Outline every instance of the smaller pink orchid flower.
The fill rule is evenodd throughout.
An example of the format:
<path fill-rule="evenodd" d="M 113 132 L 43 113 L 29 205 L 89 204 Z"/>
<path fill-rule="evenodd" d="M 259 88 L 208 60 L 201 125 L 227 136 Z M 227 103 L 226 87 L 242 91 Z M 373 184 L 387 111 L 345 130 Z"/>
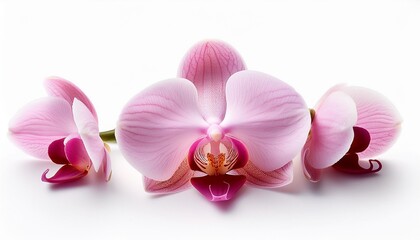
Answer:
<path fill-rule="evenodd" d="M 397 110 L 388 99 L 379 93 L 366 88 L 353 86 L 338 85 L 330 89 L 321 99 L 312 112 L 312 126 L 310 134 L 301 154 L 304 172 L 307 178 L 311 181 L 316 182 L 320 180 L 321 170 L 331 166 L 340 171 L 355 174 L 361 174 L 378 172 L 382 168 L 382 164 L 377 160 L 360 161 L 359 158 L 365 159 L 379 155 L 391 147 L 395 141 L 399 133 L 402 120 Z"/>
<path fill-rule="evenodd" d="M 85 94 L 76 86 L 70 82 L 60 78 L 55 77 L 45 80 L 45 86 L 49 96 L 33 101 L 21 109 L 10 122 L 9 127 L 9 136 L 14 143 L 28 154 L 43 159 L 50 158 L 54 163 L 64 165 L 51 177 L 47 177 L 48 169 L 42 174 L 42 181 L 52 183 L 63 183 L 77 180 L 87 175 L 92 165 L 97 173 L 101 167 L 107 181 L 111 174 L 111 168 L 109 155 L 108 151 L 99 135 L 97 114 L 92 104 Z"/>
<path fill-rule="evenodd" d="M 260 187 L 279 187 L 292 182 L 292 160 L 298 153 L 305 142 L 310 126 L 310 116 L 307 106 L 301 97 L 292 87 L 273 77 L 259 72 L 246 70 L 242 59 L 233 48 L 224 43 L 216 41 L 207 41 L 198 44 L 189 51 L 181 65 L 180 78 L 171 79 L 157 83 L 141 92 L 129 101 L 122 111 L 115 131 L 117 142 L 123 155 L 135 168 L 145 176 L 144 180 L 146 191 L 156 193 L 166 193 L 177 192 L 193 186 L 210 201 L 222 201 L 231 199 L 245 183 Z"/>

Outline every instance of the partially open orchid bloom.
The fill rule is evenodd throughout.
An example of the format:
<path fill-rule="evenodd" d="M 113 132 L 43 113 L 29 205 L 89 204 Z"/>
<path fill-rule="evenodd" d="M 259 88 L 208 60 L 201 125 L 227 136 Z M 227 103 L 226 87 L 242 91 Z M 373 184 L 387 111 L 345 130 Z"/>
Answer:
<path fill-rule="evenodd" d="M 400 127 L 402 120 L 397 110 L 387 98 L 377 92 L 366 88 L 353 86 L 338 85 L 330 89 L 321 99 L 312 113 L 313 118 L 311 132 L 305 145 L 301 153 L 301 157 L 305 174 L 308 179 L 314 182 L 320 181 L 321 169 L 333 166 L 336 169 L 345 172 L 355 174 L 361 174 L 377 172 L 382 168 L 381 163 L 377 160 L 360 161 L 359 158 L 366 159 L 377 156 L 390 148 L 396 139 L 400 131 Z"/>
<path fill-rule="evenodd" d="M 122 153 L 129 162 L 145 176 L 144 180 L 146 191 L 156 193 L 167 193 L 181 191 L 192 185 L 210 201 L 222 201 L 231 199 L 246 182 L 258 187 L 279 187 L 289 183 L 292 179 L 291 161 L 304 144 L 310 128 L 310 114 L 301 96 L 290 86 L 271 76 L 259 72 L 246 70 L 240 57 L 233 48 L 221 42 L 207 41 L 196 45 L 187 55 L 181 66 L 180 77 L 159 82 L 141 92 L 129 101 L 122 111 L 116 130 L 116 138 Z"/>
<path fill-rule="evenodd" d="M 56 77 L 45 80 L 45 86 L 49 96 L 31 102 L 18 112 L 10 122 L 9 127 L 9 134 L 14 143 L 27 153 L 35 157 L 43 159 L 51 159 L 54 163 L 63 165 L 54 176 L 50 177 L 46 176 L 49 170 L 46 170 L 42 176 L 42 181 L 53 183 L 61 183 L 77 180 L 87 175 L 92 165 L 97 172 L 101 169 L 104 173 L 106 180 L 109 180 L 111 172 L 109 153 L 99 135 L 97 114 L 92 104 L 85 94 L 76 86 L 69 81 Z"/>

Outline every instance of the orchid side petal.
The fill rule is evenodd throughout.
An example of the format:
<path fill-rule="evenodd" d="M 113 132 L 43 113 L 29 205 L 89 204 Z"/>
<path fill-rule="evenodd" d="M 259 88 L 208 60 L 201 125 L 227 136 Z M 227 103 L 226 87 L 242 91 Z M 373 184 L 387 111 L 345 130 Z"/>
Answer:
<path fill-rule="evenodd" d="M 171 178 L 165 181 L 156 181 L 150 178 L 144 177 L 144 186 L 146 191 L 151 193 L 162 194 L 166 194 L 179 192 L 187 189 L 191 187 L 190 179 L 194 176 L 194 172 L 189 168 L 186 158 L 181 164 L 178 169 Z"/>
<path fill-rule="evenodd" d="M 65 137 L 71 133 L 77 132 L 77 130 L 73 120 L 71 107 L 64 99 L 50 97 L 46 97 L 32 102 L 23 107 L 11 120 L 9 124 L 9 135 L 12 141 L 27 153 L 33 156 L 44 159 L 48 159 L 48 146 L 54 141 Z"/>
<path fill-rule="evenodd" d="M 226 131 L 226 135 L 239 139 L 244 143 L 248 150 L 250 159 L 256 167 L 266 172 L 273 171 L 280 168 L 292 160 L 298 153 L 304 144 L 309 132 L 311 119 L 309 111 L 302 97 L 291 87 L 285 83 L 271 76 L 259 72 L 246 70 L 233 74 L 227 84 L 226 90 L 227 102 L 227 109 L 225 119 L 220 125 Z"/>
<path fill-rule="evenodd" d="M 94 117 L 96 121 L 98 121 L 97 114 L 93 105 L 87 96 L 75 85 L 69 81 L 62 78 L 56 77 L 51 77 L 46 79 L 44 83 L 47 93 L 51 96 L 62 98 L 68 102 L 72 107 L 74 99 L 78 99 L 85 104 Z"/>
<path fill-rule="evenodd" d="M 202 117 L 199 111 L 197 101 L 197 93 L 194 86 L 191 82 L 184 79 L 170 79 L 153 85 L 140 93 L 130 100 L 123 110 L 120 116 L 115 133 L 121 152 L 130 163 L 134 167 L 146 177 L 159 181 L 164 181 L 169 179 L 173 175 L 187 155 L 189 148 L 194 141 L 205 136 L 208 125 Z"/>
<path fill-rule="evenodd" d="M 61 139 L 54 141 L 49 145 L 48 149 L 48 153 L 49 157 L 54 163 L 59 164 L 69 164 L 69 162 L 67 159 L 65 152 L 65 146 L 64 144 L 65 138 L 61 138 Z"/>
<path fill-rule="evenodd" d="M 226 83 L 229 77 L 236 72 L 246 69 L 244 62 L 240 56 L 232 46 L 220 41 L 205 41 L 197 44 L 189 50 L 181 63 L 178 76 L 192 81 L 197 89 L 198 93 L 199 104 L 203 115 L 206 120 L 213 123 L 219 123 L 224 117 L 226 108 L 225 89 Z"/>
<path fill-rule="evenodd" d="M 104 153 L 104 158 L 102 166 L 102 171 L 104 175 L 106 181 L 109 181 L 111 178 L 112 173 L 111 162 L 110 155 L 108 151 L 104 149 L 105 155 Z"/>
<path fill-rule="evenodd" d="M 301 152 L 301 159 L 303 171 L 304 174 L 307 179 L 312 182 L 316 182 L 320 181 L 321 177 L 322 169 L 317 169 L 311 166 L 310 161 L 307 156 L 308 156 L 309 147 L 311 144 L 312 139 L 308 139 L 307 143 L 306 143 Z"/>
<path fill-rule="evenodd" d="M 84 145 L 83 141 L 79 138 L 73 138 L 69 140 L 68 140 L 65 145 L 65 150 L 66 156 L 71 165 L 80 170 L 80 171 L 89 170 L 91 163 L 90 159 Z"/>
<path fill-rule="evenodd" d="M 319 169 L 330 167 L 346 154 L 352 143 L 354 135 L 353 128 L 357 120 L 357 111 L 354 101 L 347 95 L 341 92 L 333 92 L 327 97 L 323 101 L 316 110 L 315 116 L 312 125 L 311 132 L 309 137 L 310 139 L 307 151 L 305 155 L 305 162 L 309 164 L 313 167 Z"/>
<path fill-rule="evenodd" d="M 82 102 L 77 99 L 74 99 L 73 104 L 73 112 L 74 120 L 81 138 L 82 139 L 87 152 L 92 162 L 92 164 L 96 172 L 98 172 L 103 160 L 104 160 L 105 156 L 104 144 L 102 140 L 99 135 L 99 131 L 98 124 L 95 118 L 86 106 Z"/>
<path fill-rule="evenodd" d="M 246 177 L 241 175 L 230 175 L 227 174 L 223 175 L 213 176 L 195 177 L 191 179 L 191 184 L 203 195 L 210 201 L 224 201 L 229 200 L 235 196 L 236 194 L 244 184 L 246 180 Z"/>
<path fill-rule="evenodd" d="M 273 171 L 267 172 L 262 171 L 250 162 L 243 168 L 234 170 L 239 174 L 246 176 L 246 183 L 256 187 L 265 188 L 278 188 L 287 185 L 291 183 L 293 179 L 293 164 L 291 160 L 289 163 L 278 169 Z"/>
<path fill-rule="evenodd" d="M 49 171 L 48 168 L 42 175 L 41 180 L 45 182 L 52 183 L 63 183 L 75 181 L 87 175 L 89 171 L 81 171 L 77 168 L 74 167 L 70 165 L 65 165 L 59 169 L 52 177 L 48 177 L 46 176 Z"/>
<path fill-rule="evenodd" d="M 351 97 L 352 97 L 356 104 L 358 118 L 356 126 L 364 128 L 369 132 L 371 140 L 368 148 L 364 151 L 358 154 L 362 158 L 367 158 L 375 156 L 389 149 L 395 141 L 399 134 L 401 128 L 402 119 L 398 111 L 392 103 L 383 95 L 373 90 L 361 87 L 350 86 L 340 89 Z"/>

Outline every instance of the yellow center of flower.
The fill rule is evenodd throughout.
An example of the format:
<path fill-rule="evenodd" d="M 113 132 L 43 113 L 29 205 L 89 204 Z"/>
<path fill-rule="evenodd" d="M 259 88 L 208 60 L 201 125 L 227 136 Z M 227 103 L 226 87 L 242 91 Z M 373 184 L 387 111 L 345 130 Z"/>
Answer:
<path fill-rule="evenodd" d="M 225 174 L 232 169 L 236 162 L 238 158 L 238 152 L 234 149 L 232 145 L 227 142 L 217 141 L 209 141 L 209 142 L 198 147 L 194 155 L 194 160 L 199 168 L 208 175 L 212 176 Z"/>

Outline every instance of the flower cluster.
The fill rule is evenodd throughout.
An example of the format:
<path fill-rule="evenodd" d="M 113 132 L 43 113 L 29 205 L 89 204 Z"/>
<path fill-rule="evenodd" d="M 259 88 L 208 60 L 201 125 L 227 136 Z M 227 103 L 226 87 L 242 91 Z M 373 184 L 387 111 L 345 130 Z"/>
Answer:
<path fill-rule="evenodd" d="M 159 82 L 138 93 L 124 106 L 115 129 L 107 132 L 99 132 L 97 115 L 91 102 L 79 88 L 64 79 L 52 78 L 46 80 L 46 88 L 49 96 L 30 103 L 17 113 L 11 121 L 9 129 L 10 137 L 18 146 L 31 155 L 63 165 L 54 176 L 47 177 L 48 170 L 41 175 L 44 182 L 61 183 L 77 180 L 88 174 L 92 166 L 96 172 L 101 172 L 106 180 L 110 179 L 111 171 L 109 152 L 106 141 L 115 139 L 124 158 L 144 176 L 144 185 L 147 192 L 162 194 L 178 192 L 193 187 L 211 201 L 222 201 L 231 199 L 244 184 L 262 188 L 277 188 L 289 184 L 293 178 L 293 159 L 300 156 L 304 173 L 308 180 L 315 182 L 320 180 L 322 170 L 329 167 L 351 174 L 363 174 L 378 172 L 382 166 L 378 160 L 368 159 L 380 154 L 389 148 L 397 138 L 402 120 L 396 108 L 382 95 L 372 90 L 354 86 L 338 85 L 328 90 L 313 109 L 309 109 L 301 96 L 288 84 L 270 75 L 246 69 L 244 61 L 232 47 L 220 41 L 206 41 L 197 44 L 187 53 L 180 66 L 178 77 Z"/>

